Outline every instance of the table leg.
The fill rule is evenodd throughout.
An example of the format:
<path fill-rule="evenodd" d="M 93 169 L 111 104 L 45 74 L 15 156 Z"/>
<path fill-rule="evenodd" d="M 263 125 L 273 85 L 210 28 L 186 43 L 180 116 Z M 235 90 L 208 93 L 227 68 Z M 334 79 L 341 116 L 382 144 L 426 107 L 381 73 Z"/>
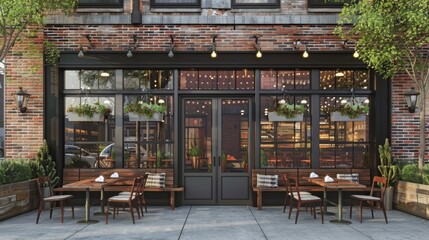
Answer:
<path fill-rule="evenodd" d="M 338 219 L 336 220 L 332 220 L 329 222 L 334 223 L 347 224 L 351 224 L 351 222 L 342 219 L 342 189 L 338 189 Z"/>
<path fill-rule="evenodd" d="M 327 209 L 327 201 L 328 203 L 327 196 L 327 190 L 325 186 L 323 194 L 323 210 L 324 215 L 336 215 L 332 212 L 328 212 Z"/>
<path fill-rule="evenodd" d="M 85 220 L 81 220 L 77 222 L 79 223 L 83 223 L 88 224 L 97 223 L 100 221 L 96 220 L 90 220 L 90 193 L 89 188 L 86 189 L 85 204 Z"/>
<path fill-rule="evenodd" d="M 94 213 L 94 215 L 105 215 L 106 211 L 105 213 L 104 198 L 104 189 L 102 186 L 100 193 L 100 208 L 101 206 L 100 212 Z"/>

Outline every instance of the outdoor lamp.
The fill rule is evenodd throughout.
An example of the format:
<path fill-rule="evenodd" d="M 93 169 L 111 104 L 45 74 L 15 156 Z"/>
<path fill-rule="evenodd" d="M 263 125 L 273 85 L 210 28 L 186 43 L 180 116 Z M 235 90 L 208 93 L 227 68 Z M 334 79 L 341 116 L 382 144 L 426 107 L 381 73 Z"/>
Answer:
<path fill-rule="evenodd" d="M 408 107 L 408 109 L 410 113 L 414 113 L 416 108 L 418 96 L 420 93 L 415 91 L 414 87 L 413 89 L 412 87 L 411 90 L 405 93 L 405 97 Z"/>
<path fill-rule="evenodd" d="M 215 58 L 217 57 L 216 48 L 216 41 L 217 35 L 213 35 L 212 38 L 212 49 L 211 58 Z"/>
<path fill-rule="evenodd" d="M 174 57 L 174 51 L 173 53 L 174 49 L 174 37 L 172 36 L 170 36 L 170 41 L 171 39 L 170 43 L 170 47 L 169 52 L 167 56 L 170 58 Z"/>
<path fill-rule="evenodd" d="M 259 39 L 261 36 L 255 35 L 254 38 L 255 38 L 254 47 L 255 48 L 257 52 L 256 51 L 256 56 L 257 58 L 261 58 L 262 56 L 261 48 L 260 44 Z"/>
<path fill-rule="evenodd" d="M 19 89 L 16 93 L 15 98 L 17 109 L 22 113 L 26 112 L 27 108 L 27 104 L 29 100 L 30 96 L 31 95 L 23 91 L 22 87 L 19 87 Z"/>

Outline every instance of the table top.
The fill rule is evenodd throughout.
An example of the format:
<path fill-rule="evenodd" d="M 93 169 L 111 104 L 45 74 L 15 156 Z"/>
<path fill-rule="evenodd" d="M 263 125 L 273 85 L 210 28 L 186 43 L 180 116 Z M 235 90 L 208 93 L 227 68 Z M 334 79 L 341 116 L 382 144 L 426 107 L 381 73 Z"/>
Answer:
<path fill-rule="evenodd" d="M 63 184 L 62 190 L 65 191 L 81 191 L 85 190 L 94 191 L 99 191 L 106 186 L 112 184 L 121 180 L 123 180 L 123 178 L 106 178 L 105 177 L 104 182 L 95 182 L 95 178 L 89 178 L 91 179 L 86 179 L 71 183 L 64 185 Z"/>
<path fill-rule="evenodd" d="M 315 178 L 305 177 L 303 178 L 310 182 L 321 186 L 324 187 L 332 189 L 353 189 L 366 188 L 366 186 L 349 180 L 333 178 L 334 180 L 334 182 L 324 182 L 324 178 Z"/>

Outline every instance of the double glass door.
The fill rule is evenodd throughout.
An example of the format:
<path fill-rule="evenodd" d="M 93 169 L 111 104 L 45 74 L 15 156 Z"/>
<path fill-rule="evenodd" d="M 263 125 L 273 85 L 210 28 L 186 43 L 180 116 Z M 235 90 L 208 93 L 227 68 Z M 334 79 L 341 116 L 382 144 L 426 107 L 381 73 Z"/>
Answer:
<path fill-rule="evenodd" d="M 250 186 L 249 171 L 252 160 L 249 153 L 253 149 L 249 149 L 252 129 L 250 116 L 252 116 L 250 104 L 250 98 L 183 98 L 183 105 L 182 124 L 183 128 L 182 141 L 182 165 L 185 190 L 184 199 L 184 204 L 244 204 L 250 202 Z"/>

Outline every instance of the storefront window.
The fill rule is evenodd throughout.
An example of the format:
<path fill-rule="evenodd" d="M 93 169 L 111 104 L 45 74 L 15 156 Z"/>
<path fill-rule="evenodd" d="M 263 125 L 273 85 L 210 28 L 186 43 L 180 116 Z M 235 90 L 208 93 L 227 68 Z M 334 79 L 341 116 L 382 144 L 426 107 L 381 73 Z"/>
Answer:
<path fill-rule="evenodd" d="M 90 89 L 94 90 L 95 89 L 116 89 L 116 70 L 66 70 L 65 73 L 65 89 Z"/>
<path fill-rule="evenodd" d="M 254 90 L 255 80 L 255 74 L 253 69 L 242 69 L 238 70 L 185 70 L 181 71 L 180 76 L 180 89 L 183 90 Z"/>
<path fill-rule="evenodd" d="M 152 89 L 173 89 L 173 75 L 171 70 L 124 70 L 124 89 L 139 89 L 143 90 Z"/>
<path fill-rule="evenodd" d="M 306 70 L 261 70 L 261 89 L 275 89 L 280 90 L 285 89 L 289 90 L 290 89 L 310 89 L 310 71 Z"/>

